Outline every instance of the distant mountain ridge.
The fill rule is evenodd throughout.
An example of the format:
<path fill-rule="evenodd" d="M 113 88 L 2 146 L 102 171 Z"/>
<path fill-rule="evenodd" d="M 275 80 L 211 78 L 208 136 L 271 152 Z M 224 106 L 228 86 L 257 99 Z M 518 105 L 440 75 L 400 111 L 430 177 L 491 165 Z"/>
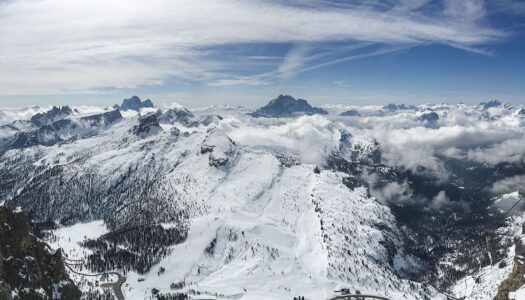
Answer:
<path fill-rule="evenodd" d="M 120 109 L 124 111 L 127 110 L 133 110 L 138 111 L 143 108 L 153 108 L 154 106 L 153 102 L 149 99 L 143 101 L 137 96 L 132 96 L 132 97 L 128 99 L 124 99 L 122 105 L 114 105 L 113 108 L 118 109 Z"/>
<path fill-rule="evenodd" d="M 417 108 L 417 106 L 413 105 L 399 104 L 391 103 L 384 106 L 383 105 L 383 109 L 391 111 L 402 110 L 416 110 Z"/>
<path fill-rule="evenodd" d="M 258 109 L 249 115 L 256 117 L 267 117 L 271 118 L 288 117 L 298 116 L 305 115 L 313 115 L 318 114 L 322 115 L 326 115 L 329 113 L 327 111 L 321 108 L 311 106 L 306 100 L 302 99 L 295 99 L 294 97 L 287 95 L 279 95 L 278 97 L 270 101 L 267 105 L 262 107 Z"/>
<path fill-rule="evenodd" d="M 22 121 L 25 128 L 20 129 L 13 125 L 5 125 L 15 133 L 0 140 L 0 154 L 12 149 L 21 149 L 39 145 L 46 146 L 52 146 L 58 143 L 91 135 L 96 133 L 102 127 L 110 126 L 123 118 L 119 110 L 110 111 L 82 117 L 78 118 L 72 118 L 72 111 L 69 107 L 65 106 L 61 108 L 54 107 L 47 112 L 34 115 L 29 125 Z"/>
<path fill-rule="evenodd" d="M 31 122 L 37 126 L 39 126 L 51 123 L 57 120 L 62 119 L 68 116 L 73 114 L 73 110 L 67 106 L 63 106 L 59 108 L 60 107 L 52 106 L 54 107 L 50 110 L 44 113 L 39 113 L 35 115 L 31 118 Z"/>
<path fill-rule="evenodd" d="M 341 113 L 340 112 L 340 116 L 358 116 L 358 117 L 362 115 L 358 112 L 358 111 L 354 109 L 350 109 L 350 110 L 345 111 Z"/>
<path fill-rule="evenodd" d="M 460 278 L 481 267 L 503 272 L 498 263 L 506 254 L 513 241 L 496 235 L 489 258 L 470 251 L 476 245 L 481 245 L 483 229 L 499 217 L 498 211 L 490 206 L 501 192 L 487 190 L 496 183 L 507 184 L 525 176 L 525 164 L 521 161 L 491 165 L 456 154 L 435 156 L 436 161 L 451 174 L 446 181 L 434 176 L 418 155 L 413 158 L 417 166 L 411 169 L 401 162 L 401 151 L 418 154 L 406 143 L 397 145 L 398 136 L 407 139 L 411 133 L 417 146 L 438 143 L 439 134 L 466 128 L 466 134 L 445 143 L 478 152 L 478 144 L 472 145 L 484 131 L 471 131 L 480 122 L 493 127 L 484 140 L 502 142 L 497 135 L 504 134 L 515 144 L 525 123 L 518 106 L 510 110 L 502 105 L 487 111 L 479 105 L 427 104 L 413 110 L 403 109 L 392 111 L 379 107 L 328 107 L 330 114 L 322 117 L 278 119 L 251 118 L 245 108 L 203 108 L 192 111 L 180 106 L 163 109 L 141 109 L 137 112 L 106 109 L 94 113 L 91 108 L 37 127 L 25 118 L 0 129 L 5 132 L 0 145 L 18 134 L 19 146 L 0 153 L 0 202 L 27 210 L 35 221 L 55 220 L 64 225 L 56 229 L 56 237 L 68 232 L 84 234 L 69 227 L 97 222 L 105 224 L 100 234 L 93 234 L 81 245 L 63 236 L 60 242 L 70 258 L 85 260 L 87 269 L 96 272 L 115 270 L 128 274 L 124 291 L 130 299 L 156 299 L 151 290 L 187 292 L 189 288 L 206 295 L 223 294 L 223 298 L 288 300 L 302 294 L 311 299 L 325 299 L 330 292 L 341 287 L 350 287 L 395 299 L 421 299 L 434 294 L 434 287 L 443 289 L 464 283 Z M 281 95 L 261 109 L 267 118 L 304 116 L 318 111 L 304 100 Z M 340 111 L 356 108 L 365 117 L 340 117 Z M 448 248 L 442 245 L 455 245 L 472 232 L 480 232 L 472 241 Z M 450 218 L 469 214 L 477 216 L 474 220 Z M 494 292 L 505 274 L 500 278 L 491 278 Z M 91 289 L 84 280 L 77 284 L 84 291 Z M 268 278 L 265 285 L 259 285 L 261 278 Z"/>

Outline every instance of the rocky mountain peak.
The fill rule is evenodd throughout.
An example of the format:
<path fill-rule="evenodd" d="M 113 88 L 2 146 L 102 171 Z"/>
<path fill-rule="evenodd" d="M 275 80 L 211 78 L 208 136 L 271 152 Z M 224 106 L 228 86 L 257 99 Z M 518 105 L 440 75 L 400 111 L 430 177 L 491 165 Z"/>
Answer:
<path fill-rule="evenodd" d="M 430 111 L 431 112 L 426 112 L 420 115 L 418 118 L 421 121 L 425 121 L 431 123 L 436 122 L 439 120 L 439 116 L 436 112 Z"/>
<path fill-rule="evenodd" d="M 162 130 L 156 115 L 154 114 L 149 114 L 145 116 L 140 118 L 139 119 L 139 124 L 133 127 L 132 131 L 134 135 L 138 136 L 142 138 L 160 133 Z"/>
<path fill-rule="evenodd" d="M 340 130 L 341 135 L 339 141 L 339 151 L 338 156 L 339 156 L 349 161 L 364 164 L 377 164 L 381 163 L 382 154 L 379 143 L 375 139 L 371 138 L 367 139 L 357 139 L 353 138 L 352 134 L 345 130 Z"/>
<path fill-rule="evenodd" d="M 494 107 L 498 107 L 502 105 L 502 103 L 498 100 L 494 99 L 487 102 L 484 102 L 480 104 L 484 109 L 488 109 Z"/>
<path fill-rule="evenodd" d="M 39 113 L 35 115 L 31 118 L 31 122 L 36 126 L 40 126 L 52 123 L 55 121 L 62 119 L 72 114 L 73 114 L 73 110 L 68 106 L 66 106 L 58 107 L 54 105 L 52 109 L 48 111 L 43 113 Z"/>
<path fill-rule="evenodd" d="M 267 105 L 260 108 L 250 114 L 254 117 L 288 117 L 304 115 L 313 115 L 318 114 L 325 115 L 329 113 L 321 108 L 311 106 L 306 100 L 302 99 L 296 99 L 291 96 L 287 95 L 279 95 L 278 97 L 270 101 Z"/>
<path fill-rule="evenodd" d="M 187 109 L 183 107 L 178 107 L 176 108 L 171 108 L 166 111 L 163 113 L 159 114 L 158 119 L 161 123 L 170 123 L 168 124 L 180 123 L 184 125 L 189 126 L 193 125 L 194 121 L 194 115 Z"/>
<path fill-rule="evenodd" d="M 133 110 L 138 111 L 142 108 L 152 108 L 154 107 L 153 102 L 149 99 L 142 101 L 141 100 L 138 96 L 132 96 L 132 97 L 128 99 L 124 99 L 122 104 L 121 106 L 115 105 L 114 108 L 119 108 L 122 110 Z"/>

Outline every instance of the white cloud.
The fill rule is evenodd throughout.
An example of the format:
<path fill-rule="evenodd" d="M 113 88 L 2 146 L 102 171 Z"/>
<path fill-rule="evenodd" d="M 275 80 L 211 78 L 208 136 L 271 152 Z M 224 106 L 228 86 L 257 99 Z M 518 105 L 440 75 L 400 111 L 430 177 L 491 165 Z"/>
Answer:
<path fill-rule="evenodd" d="M 223 79 L 219 79 L 208 83 L 207 85 L 212 86 L 229 86 L 244 85 L 255 86 L 260 85 L 264 85 L 267 83 L 264 81 L 256 78 L 244 77 L 240 77 L 242 78 Z"/>
<path fill-rule="evenodd" d="M 388 164 L 404 167 L 418 172 L 422 167 L 442 179 L 446 179 L 448 174 L 444 167 L 442 156 L 459 159 L 469 160 L 494 165 L 504 162 L 511 163 L 525 162 L 525 136 L 519 118 L 504 116 L 511 111 L 502 111 L 503 117 L 492 119 L 483 117 L 484 112 L 476 110 L 476 108 L 462 105 L 437 105 L 432 107 L 437 110 L 440 116 L 436 127 L 425 127 L 423 123 L 417 119 L 417 112 L 403 112 L 385 116 L 371 116 L 349 120 L 345 119 L 346 129 L 352 133 L 370 136 L 374 137 L 379 143 L 383 152 L 383 161 Z"/>
<path fill-rule="evenodd" d="M 518 191 L 524 191 L 525 181 L 525 176 L 521 175 L 516 175 L 518 176 L 514 176 L 503 179 L 494 183 L 491 188 L 491 191 L 497 194 L 513 192 Z"/>
<path fill-rule="evenodd" d="M 335 127 L 332 122 L 321 116 L 307 116 L 294 119 L 290 119 L 285 123 L 280 123 L 274 124 L 275 120 L 269 119 L 260 119 L 253 121 L 256 123 L 246 126 L 235 126 L 235 120 L 232 121 L 233 126 L 226 132 L 237 144 L 268 149 L 278 153 L 286 154 L 290 153 L 296 155 L 304 163 L 321 165 L 329 153 L 337 150 L 339 145 L 340 133 Z"/>
<path fill-rule="evenodd" d="M 295 46 L 292 50 L 288 52 L 281 64 L 278 66 L 277 71 L 279 77 L 287 79 L 294 75 L 303 67 L 305 60 L 307 60 L 308 49 L 303 46 Z"/>
<path fill-rule="evenodd" d="M 460 1 L 454 0 L 446 0 L 445 5 L 444 14 L 468 22 L 475 21 L 485 16 L 486 14 L 484 0 L 464 0 Z"/>
<path fill-rule="evenodd" d="M 430 207 L 436 210 L 439 210 L 451 204 L 451 202 L 445 191 L 441 191 L 436 195 L 434 196 L 431 202 Z"/>
<path fill-rule="evenodd" d="M 415 198 L 411 188 L 406 180 L 400 183 L 394 181 L 384 184 L 380 182 L 378 175 L 374 173 L 370 174 L 365 171 L 363 177 L 368 183 L 370 188 L 369 190 L 371 195 L 379 201 L 383 203 L 393 202 L 400 203 L 413 203 L 420 200 Z"/>
<path fill-rule="evenodd" d="M 339 7 L 331 5 L 287 5 L 274 1 L 252 0 L 215 0 L 211 1 L 163 0 L 68 1 L 64 0 L 12 0 L 0 6 L 0 39 L 3 45 L 0 49 L 0 94 L 27 94 L 87 92 L 106 87 L 131 87 L 160 84 L 170 77 L 228 84 L 235 82 L 219 81 L 239 74 L 224 73 L 226 63 L 211 50 L 217 46 L 252 43 L 300 43 L 312 44 L 330 41 L 356 41 L 394 45 L 414 45 L 424 43 L 438 43 L 461 46 L 467 48 L 493 41 L 504 36 L 502 32 L 480 25 L 474 17 L 468 21 L 454 13 L 448 13 L 432 18 L 416 9 L 425 4 L 416 2 L 405 9 L 374 9 L 366 5 L 354 5 Z M 299 52 L 291 52 L 277 69 L 285 76 L 300 67 L 302 57 Z M 468 7 L 467 14 L 475 16 L 477 11 Z M 253 84 L 253 81 L 236 82 Z"/>
<path fill-rule="evenodd" d="M 394 182 L 390 182 L 380 188 L 376 189 L 370 189 L 371 195 L 381 202 L 384 203 L 391 202 L 404 203 L 416 201 L 413 194 L 407 182 L 406 181 L 401 183 Z"/>
<path fill-rule="evenodd" d="M 34 106 L 36 107 L 18 108 L 0 107 L 0 125 L 4 125 L 9 124 L 16 120 L 29 120 L 33 115 L 47 111 L 51 107 L 42 107 Z"/>
<path fill-rule="evenodd" d="M 525 140 L 523 135 L 519 135 L 520 139 L 512 139 L 506 140 L 500 143 L 487 147 L 472 149 L 468 150 L 466 157 L 471 160 L 482 162 L 494 165 L 504 162 L 511 163 L 521 163 L 525 162 Z"/>

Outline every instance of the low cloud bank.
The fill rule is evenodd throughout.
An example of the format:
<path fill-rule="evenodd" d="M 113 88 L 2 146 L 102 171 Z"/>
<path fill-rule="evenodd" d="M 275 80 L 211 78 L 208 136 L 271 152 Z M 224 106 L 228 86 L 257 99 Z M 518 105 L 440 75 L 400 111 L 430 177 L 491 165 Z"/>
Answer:
<path fill-rule="evenodd" d="M 338 149 L 340 136 L 339 130 L 334 126 L 332 122 L 325 118 L 320 116 L 306 116 L 295 119 L 288 119 L 286 122 L 274 124 L 264 124 L 258 123 L 245 126 L 232 126 L 227 133 L 236 143 L 242 145 L 269 149 L 278 153 L 291 154 L 298 156 L 302 163 L 315 164 L 319 165 L 323 164 L 328 154 Z M 263 119 L 261 122 L 268 121 Z"/>
<path fill-rule="evenodd" d="M 51 107 L 41 107 L 35 106 L 33 107 L 18 108 L 16 107 L 4 107 L 0 108 L 0 125 L 6 125 L 11 123 L 16 120 L 27 120 L 31 118 L 35 114 L 47 111 Z"/>
<path fill-rule="evenodd" d="M 445 179 L 450 175 L 445 168 L 443 160 L 448 158 L 469 161 L 494 166 L 501 163 L 525 163 L 525 133 L 523 129 L 525 123 L 523 117 L 513 115 L 514 109 L 497 109 L 485 110 L 476 106 L 454 105 L 428 105 L 431 109 L 439 115 L 439 120 L 431 123 L 418 119 L 418 112 L 411 111 L 382 116 L 373 116 L 339 121 L 349 132 L 373 137 L 378 141 L 383 152 L 383 163 L 403 167 L 414 171 L 423 169 L 432 173 L 437 177 Z"/>

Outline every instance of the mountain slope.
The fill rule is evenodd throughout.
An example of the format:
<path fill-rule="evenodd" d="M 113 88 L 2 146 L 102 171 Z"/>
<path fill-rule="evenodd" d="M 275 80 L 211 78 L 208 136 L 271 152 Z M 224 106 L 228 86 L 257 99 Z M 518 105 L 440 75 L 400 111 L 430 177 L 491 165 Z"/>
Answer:
<path fill-rule="evenodd" d="M 39 240 L 34 236 L 25 214 L 20 211 L 14 211 L 4 206 L 0 206 L 0 299 L 80 299 L 80 291 L 68 276 L 62 257 L 60 249 L 53 254 L 46 244 Z"/>

